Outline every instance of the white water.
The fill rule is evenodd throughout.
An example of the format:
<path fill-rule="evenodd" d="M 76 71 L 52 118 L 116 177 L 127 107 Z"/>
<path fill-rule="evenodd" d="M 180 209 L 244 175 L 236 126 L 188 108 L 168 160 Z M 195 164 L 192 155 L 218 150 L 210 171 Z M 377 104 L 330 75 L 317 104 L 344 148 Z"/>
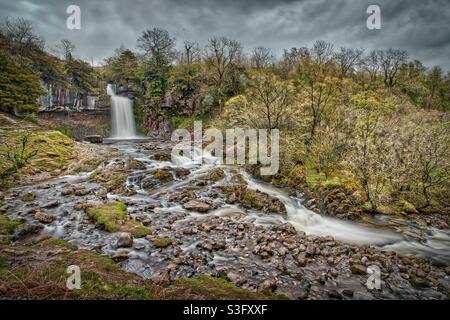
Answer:
<path fill-rule="evenodd" d="M 107 94 L 111 96 L 111 100 L 112 128 L 112 133 L 111 138 L 121 140 L 135 139 L 139 138 L 136 133 L 135 121 L 134 118 L 132 101 L 130 99 L 116 95 L 113 85 L 108 84 L 107 89 Z"/>
<path fill-rule="evenodd" d="M 450 257 L 448 249 L 450 244 L 450 233 L 446 231 L 440 231 L 429 227 L 429 234 L 420 241 L 405 238 L 402 233 L 389 228 L 377 228 L 355 222 L 343 220 L 318 214 L 304 207 L 301 200 L 286 194 L 283 189 L 255 180 L 242 169 L 240 172 L 248 184 L 249 188 L 261 191 L 279 199 L 285 205 L 287 212 L 286 221 L 291 223 L 296 229 L 312 235 L 323 236 L 330 236 L 341 241 L 358 245 L 374 245 L 384 250 L 393 250 L 403 254 L 413 254 L 419 256 L 437 256 L 449 261 Z M 199 169 L 191 173 L 192 178 L 198 174 L 211 168 L 217 165 L 217 158 L 206 152 L 194 148 L 193 159 L 186 157 L 176 157 L 175 164 L 182 167 L 190 168 L 201 165 Z M 263 224 L 274 222 L 273 220 L 285 220 L 278 215 L 258 215 L 255 222 Z M 228 208 L 216 209 L 213 213 L 219 215 L 230 212 L 241 212 L 238 208 Z M 229 173 L 226 166 L 222 166 L 228 176 Z M 189 183 L 190 178 L 178 185 Z"/>

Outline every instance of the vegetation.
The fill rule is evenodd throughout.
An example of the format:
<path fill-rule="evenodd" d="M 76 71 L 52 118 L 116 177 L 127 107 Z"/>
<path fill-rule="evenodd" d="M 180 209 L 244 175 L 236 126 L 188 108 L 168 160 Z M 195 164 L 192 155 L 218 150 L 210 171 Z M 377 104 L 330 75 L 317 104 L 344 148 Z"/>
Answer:
<path fill-rule="evenodd" d="M 94 220 L 96 224 L 100 226 L 109 232 L 116 232 L 121 231 L 130 233 L 136 237 L 143 237 L 151 233 L 150 229 L 142 225 L 141 223 L 130 218 L 127 212 L 127 207 L 124 203 L 116 201 L 118 202 L 111 202 L 103 205 L 92 207 L 88 207 L 86 211 L 89 217 Z"/>
<path fill-rule="evenodd" d="M 112 259 L 84 250 L 78 250 L 67 242 L 60 240 L 48 239 L 33 245 L 16 245 L 0 244 L 0 296 L 5 298 L 26 299 L 123 299 L 137 300 L 158 299 L 256 299 L 279 298 L 269 294 L 257 293 L 242 289 L 223 279 L 204 276 L 177 280 L 172 286 L 166 287 L 160 286 L 149 280 L 145 280 L 131 273 L 125 273 Z M 82 271 L 82 281 L 80 290 L 68 290 L 66 286 L 67 277 L 66 268 L 70 265 L 78 265 Z"/>

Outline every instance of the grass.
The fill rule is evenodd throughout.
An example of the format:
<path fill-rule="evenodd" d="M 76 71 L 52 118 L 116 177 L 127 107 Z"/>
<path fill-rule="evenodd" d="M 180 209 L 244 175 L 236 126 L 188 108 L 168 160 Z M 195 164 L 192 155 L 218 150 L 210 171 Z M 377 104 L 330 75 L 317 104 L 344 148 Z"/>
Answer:
<path fill-rule="evenodd" d="M 21 222 L 19 221 L 10 220 L 7 216 L 3 215 L 0 215 L 0 234 L 7 235 L 8 235 L 12 234 L 17 226 L 21 224 Z"/>
<path fill-rule="evenodd" d="M 88 207 L 86 211 L 89 217 L 94 220 L 96 224 L 100 226 L 109 232 L 130 232 L 135 237 L 143 237 L 151 233 L 151 230 L 143 225 L 141 223 L 130 218 L 127 212 L 127 206 L 121 202 L 116 201 L 93 207 Z"/>
<path fill-rule="evenodd" d="M 58 131 L 70 138 L 73 139 L 74 136 L 72 131 L 71 129 L 64 126 L 58 125 L 53 125 L 55 126 L 50 126 L 49 129 L 56 131 Z"/>

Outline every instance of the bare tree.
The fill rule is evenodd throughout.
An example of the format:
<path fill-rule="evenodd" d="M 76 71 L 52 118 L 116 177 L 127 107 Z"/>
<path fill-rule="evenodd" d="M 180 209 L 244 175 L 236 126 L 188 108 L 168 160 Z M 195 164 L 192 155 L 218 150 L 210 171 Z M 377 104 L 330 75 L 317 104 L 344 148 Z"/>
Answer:
<path fill-rule="evenodd" d="M 342 78 L 347 76 L 349 72 L 353 71 L 354 67 L 360 64 L 361 58 L 363 54 L 364 50 L 362 49 L 355 49 L 351 48 L 341 47 L 339 52 L 334 54 L 334 58 L 339 66 L 340 70 L 340 74 Z"/>
<path fill-rule="evenodd" d="M 57 49 L 61 54 L 64 58 L 64 59 L 68 60 L 72 59 L 72 54 L 76 47 L 75 46 L 75 45 L 68 40 L 66 39 L 64 39 L 60 41 L 60 42 L 56 47 Z"/>
<path fill-rule="evenodd" d="M 391 48 L 385 51 L 380 51 L 380 61 L 384 76 L 384 82 L 387 87 L 392 88 L 397 83 L 398 77 L 397 77 L 399 69 L 402 64 L 406 63 L 408 57 L 408 53 L 403 50 L 393 49 Z"/>
<path fill-rule="evenodd" d="M 18 17 L 20 18 L 6 18 L 0 26 L 0 33 L 11 41 L 12 44 L 15 48 L 23 51 L 27 51 L 31 48 L 38 48 L 43 50 L 45 45 L 45 41 L 39 36 L 34 33 L 33 28 L 32 22 L 28 20 Z"/>
<path fill-rule="evenodd" d="M 153 30 L 147 30 L 143 32 L 140 38 L 138 38 L 138 47 L 144 50 L 146 56 L 155 59 L 158 63 L 162 63 L 166 64 L 172 62 L 176 56 L 175 45 L 175 39 L 171 38 L 167 30 L 156 28 L 151 29 Z"/>
<path fill-rule="evenodd" d="M 257 128 L 280 129 L 287 127 L 289 121 L 292 117 L 293 112 L 294 92 L 289 83 L 280 79 L 276 76 L 269 72 L 264 71 L 255 75 L 250 81 L 247 96 L 250 114 L 248 116 L 250 123 Z"/>
<path fill-rule="evenodd" d="M 219 95 L 219 104 L 222 106 L 224 102 L 223 99 L 222 86 L 223 86 L 226 74 L 235 66 L 238 65 L 242 57 L 242 49 L 241 44 L 237 41 L 229 39 L 225 37 L 212 37 L 209 41 L 205 51 L 205 60 L 207 65 L 210 69 L 212 74 L 211 75 Z"/>
<path fill-rule="evenodd" d="M 184 50 L 182 59 L 188 64 L 191 64 L 196 61 L 200 60 L 200 49 L 198 43 L 191 42 L 189 41 L 185 41 L 184 44 Z"/>
<path fill-rule="evenodd" d="M 330 61 L 333 55 L 333 44 L 330 43 L 323 40 L 317 40 L 313 45 L 312 49 L 310 50 L 313 58 L 316 63 L 321 64 L 326 63 Z"/>
<path fill-rule="evenodd" d="M 375 80 L 378 73 L 380 69 L 380 57 L 382 53 L 382 51 L 377 50 L 373 50 L 364 58 L 363 63 L 363 68 L 366 70 L 370 77 L 370 80 L 373 81 Z"/>
<path fill-rule="evenodd" d="M 270 49 L 265 47 L 260 46 L 253 49 L 252 55 L 250 59 L 252 67 L 259 69 L 265 68 L 269 66 L 273 63 L 274 59 L 274 57 L 272 54 Z"/>

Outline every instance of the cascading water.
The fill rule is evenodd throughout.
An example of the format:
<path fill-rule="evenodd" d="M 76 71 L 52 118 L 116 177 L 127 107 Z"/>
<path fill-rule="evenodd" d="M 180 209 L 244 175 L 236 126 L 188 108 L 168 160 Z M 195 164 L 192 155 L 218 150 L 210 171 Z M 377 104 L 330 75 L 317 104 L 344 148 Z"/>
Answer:
<path fill-rule="evenodd" d="M 123 140 L 134 139 L 139 138 L 136 133 L 135 121 L 134 118 L 132 101 L 130 99 L 116 95 L 114 86 L 112 84 L 108 84 L 107 89 L 107 93 L 111 98 L 112 129 L 112 133 L 111 138 L 114 139 Z"/>

